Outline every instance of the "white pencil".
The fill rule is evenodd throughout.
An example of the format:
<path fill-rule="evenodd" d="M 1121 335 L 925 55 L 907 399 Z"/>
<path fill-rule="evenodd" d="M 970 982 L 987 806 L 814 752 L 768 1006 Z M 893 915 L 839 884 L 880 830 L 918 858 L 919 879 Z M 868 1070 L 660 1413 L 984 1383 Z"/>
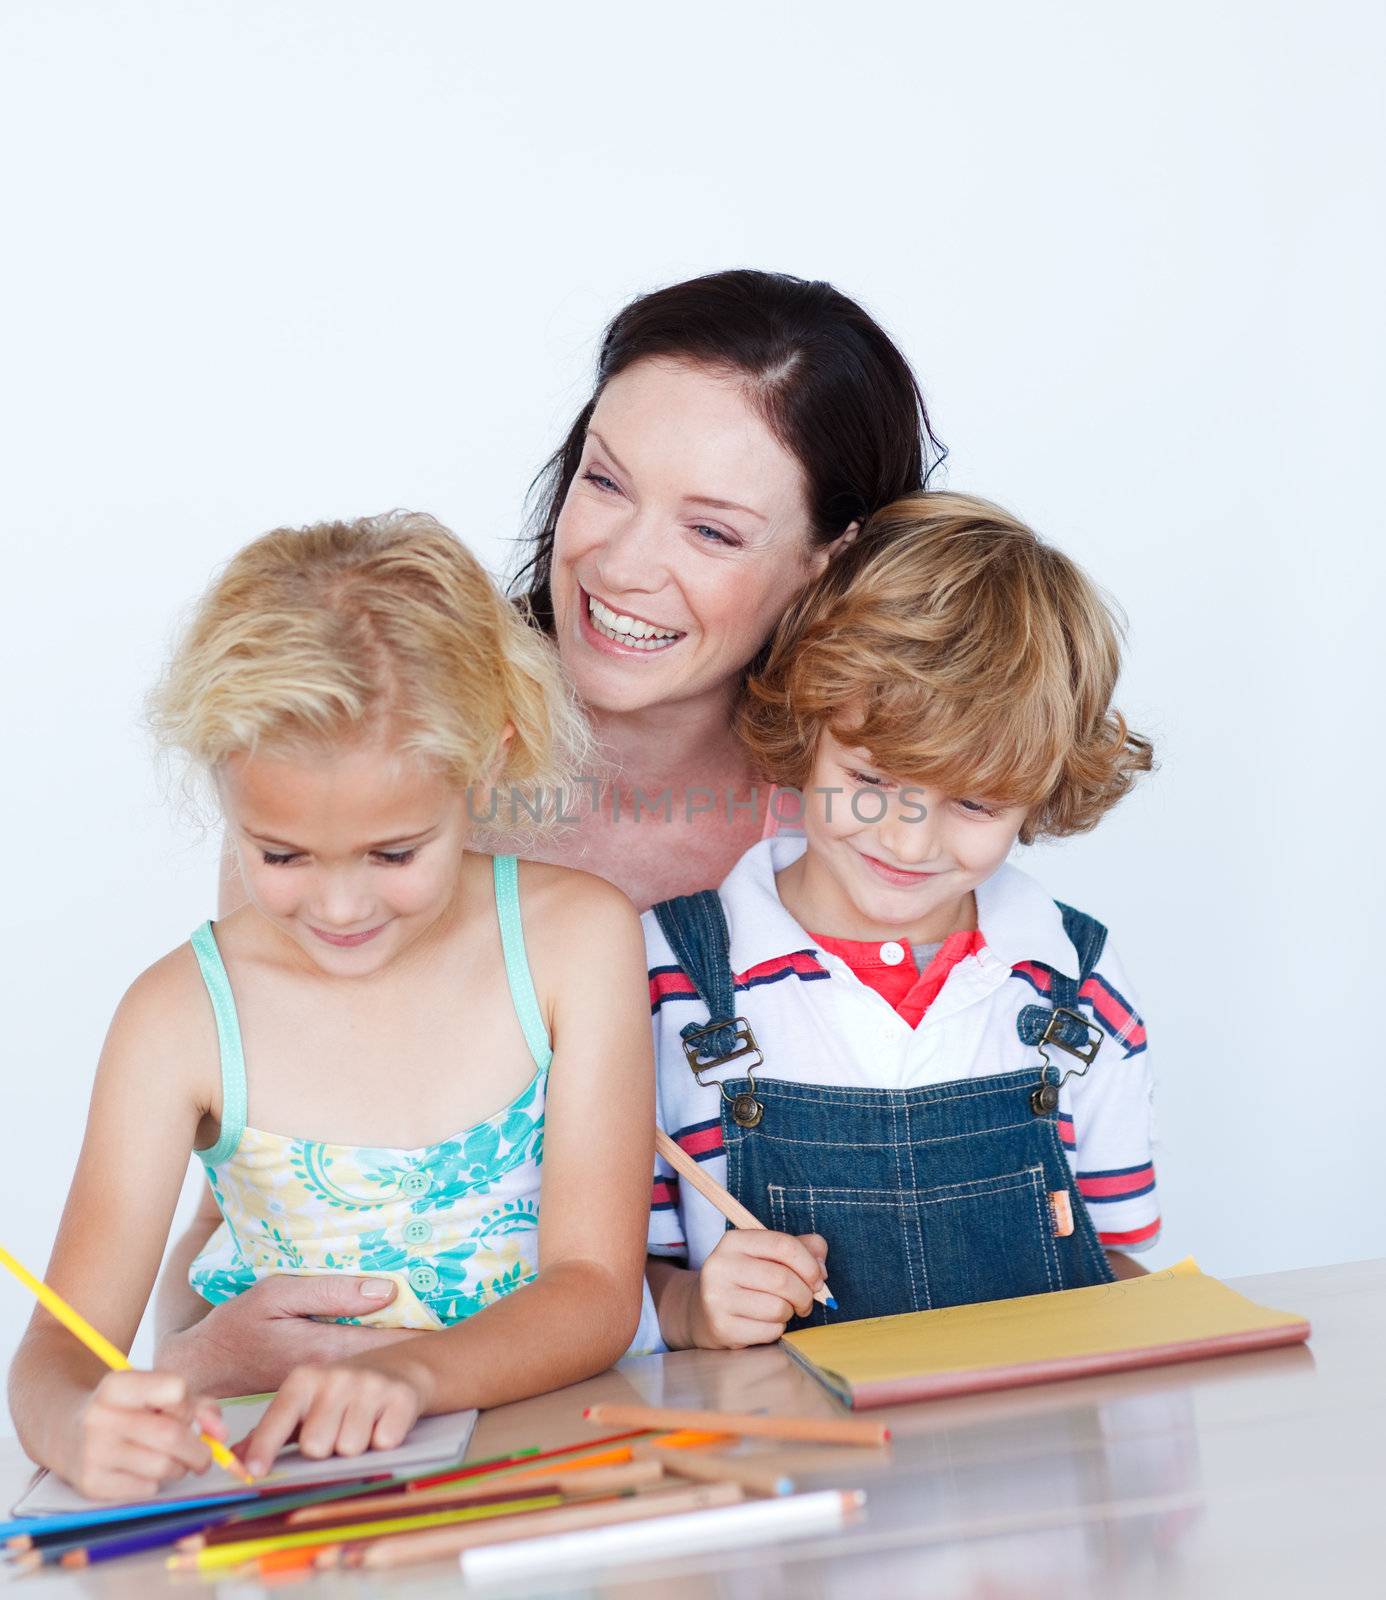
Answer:
<path fill-rule="evenodd" d="M 464 1550 L 459 1559 L 464 1583 L 477 1588 L 540 1579 L 546 1577 L 684 1555 L 697 1555 L 797 1538 L 838 1529 L 866 1502 L 864 1492 L 836 1490 L 751 1502 L 715 1510 L 705 1510 L 640 1522 Z"/>

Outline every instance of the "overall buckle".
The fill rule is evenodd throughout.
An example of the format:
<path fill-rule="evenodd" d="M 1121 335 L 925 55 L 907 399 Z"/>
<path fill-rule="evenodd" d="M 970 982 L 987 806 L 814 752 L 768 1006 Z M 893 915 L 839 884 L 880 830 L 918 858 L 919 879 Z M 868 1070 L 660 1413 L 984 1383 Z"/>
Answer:
<path fill-rule="evenodd" d="M 1051 1044 L 1082 1061 L 1085 1070 L 1095 1059 L 1102 1042 L 1102 1030 L 1082 1015 L 1064 1007 L 1055 1007 L 1037 1046 L 1044 1054 L 1044 1046 Z M 1086 1042 L 1082 1047 L 1070 1044 L 1057 1032 L 1061 1018 L 1077 1025 L 1085 1034 Z M 1079 1075 L 1074 1068 L 1064 1076 Z"/>
<path fill-rule="evenodd" d="M 1033 1115 L 1048 1115 L 1056 1111 L 1059 1103 L 1059 1089 L 1071 1076 L 1083 1076 L 1096 1057 L 1102 1042 L 1102 1034 L 1099 1027 L 1080 1014 L 1065 1007 L 1054 1007 L 1037 1047 L 1044 1061 L 1040 1085 L 1031 1093 L 1030 1104 Z M 1071 1068 L 1063 1072 L 1050 1059 L 1047 1046 L 1054 1046 L 1084 1063 L 1081 1068 Z M 1082 1045 L 1071 1044 L 1061 1036 L 1060 1029 L 1065 1023 L 1073 1023 L 1084 1032 L 1086 1042 Z"/>
<path fill-rule="evenodd" d="M 682 1042 L 687 1061 L 700 1086 L 708 1086 L 700 1074 L 751 1054 L 757 1055 L 756 1067 L 762 1064 L 761 1053 L 753 1032 L 745 1018 L 738 1017 L 713 1022 L 684 1036 Z M 698 1042 L 723 1031 L 729 1026 L 735 1031 L 737 1043 L 733 1049 L 710 1060 L 701 1061 Z"/>
<path fill-rule="evenodd" d="M 735 1096 L 729 1095 L 720 1081 L 715 1084 L 721 1096 L 729 1103 L 733 1119 L 740 1127 L 749 1128 L 757 1126 L 763 1118 L 764 1108 L 756 1096 L 753 1068 L 763 1065 L 763 1057 L 752 1030 L 745 1018 L 738 1017 L 710 1023 L 683 1036 L 682 1041 L 685 1056 L 695 1079 L 702 1088 L 711 1086 L 701 1074 L 749 1056 L 756 1058 L 744 1068 L 749 1090 Z M 733 1049 L 710 1060 L 700 1060 L 699 1042 L 729 1027 L 735 1031 L 736 1043 Z"/>

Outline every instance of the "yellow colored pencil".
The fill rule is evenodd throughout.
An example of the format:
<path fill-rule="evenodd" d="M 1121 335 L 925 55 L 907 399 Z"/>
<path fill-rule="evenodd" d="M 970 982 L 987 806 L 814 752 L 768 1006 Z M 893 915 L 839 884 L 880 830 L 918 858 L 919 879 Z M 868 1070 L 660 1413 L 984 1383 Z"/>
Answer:
<path fill-rule="evenodd" d="M 166 1557 L 166 1567 L 172 1571 L 214 1571 L 251 1562 L 270 1552 L 330 1545 L 470 1521 L 480 1521 L 523 1512 L 553 1509 L 565 1503 L 561 1495 L 545 1494 L 501 1503 L 462 1508 L 416 1516 L 396 1517 L 328 1528 L 320 1528 L 204 1547 L 200 1550 Z"/>
<path fill-rule="evenodd" d="M 64 1326 L 91 1352 L 113 1370 L 132 1370 L 132 1364 L 122 1352 L 101 1334 L 47 1284 L 33 1275 L 0 1245 L 0 1263 Z M 218 1465 L 247 1485 L 256 1480 L 226 1445 L 204 1430 L 199 1435 Z"/>

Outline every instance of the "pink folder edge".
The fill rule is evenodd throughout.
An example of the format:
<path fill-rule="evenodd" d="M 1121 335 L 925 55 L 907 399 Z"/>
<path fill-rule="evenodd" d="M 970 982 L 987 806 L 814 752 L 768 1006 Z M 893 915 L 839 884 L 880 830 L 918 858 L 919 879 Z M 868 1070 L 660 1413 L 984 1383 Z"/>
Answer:
<path fill-rule="evenodd" d="M 1307 1319 L 1272 1327 L 1190 1341 L 1006 1366 L 972 1369 L 860 1384 L 851 1389 L 838 1375 L 814 1365 L 790 1344 L 782 1346 L 790 1356 L 854 1410 L 950 1397 L 1198 1360 L 1305 1342 L 1312 1331 Z"/>

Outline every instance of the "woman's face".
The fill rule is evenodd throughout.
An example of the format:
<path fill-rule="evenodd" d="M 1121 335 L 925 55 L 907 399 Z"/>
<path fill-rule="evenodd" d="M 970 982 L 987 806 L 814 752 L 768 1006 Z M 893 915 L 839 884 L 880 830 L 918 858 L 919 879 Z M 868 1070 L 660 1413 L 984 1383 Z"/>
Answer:
<path fill-rule="evenodd" d="M 828 549 L 811 550 L 804 476 L 798 461 L 777 441 L 733 377 L 671 360 L 644 360 L 609 380 L 595 408 L 578 468 L 557 521 L 552 574 L 555 628 L 562 659 L 583 701 L 592 709 L 628 712 L 726 691 L 769 636 L 793 597 L 826 564 Z"/>

